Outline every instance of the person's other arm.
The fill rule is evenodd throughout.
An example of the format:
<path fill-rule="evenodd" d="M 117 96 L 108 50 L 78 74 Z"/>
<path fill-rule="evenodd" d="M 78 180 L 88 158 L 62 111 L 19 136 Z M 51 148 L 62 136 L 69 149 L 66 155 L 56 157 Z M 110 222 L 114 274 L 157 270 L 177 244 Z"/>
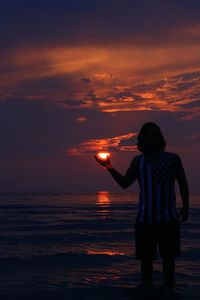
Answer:
<path fill-rule="evenodd" d="M 187 220 L 189 216 L 189 191 L 188 184 L 182 162 L 179 156 L 177 156 L 176 159 L 176 178 L 178 182 L 183 206 L 179 213 L 179 216 L 183 222 Z"/>

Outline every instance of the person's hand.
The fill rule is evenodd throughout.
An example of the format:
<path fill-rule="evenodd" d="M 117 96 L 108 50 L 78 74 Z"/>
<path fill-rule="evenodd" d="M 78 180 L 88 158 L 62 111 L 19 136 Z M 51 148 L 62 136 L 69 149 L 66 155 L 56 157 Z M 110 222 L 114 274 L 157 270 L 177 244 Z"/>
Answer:
<path fill-rule="evenodd" d="M 99 154 L 95 154 L 94 157 L 97 162 L 102 166 L 106 168 L 107 168 L 111 167 L 109 155 L 108 157 L 108 154 L 106 159 L 102 159 L 97 155 Z"/>
<path fill-rule="evenodd" d="M 179 212 L 178 214 L 178 218 L 179 218 L 181 222 L 183 222 L 187 221 L 187 220 L 189 217 L 189 209 L 186 207 L 182 207 Z"/>

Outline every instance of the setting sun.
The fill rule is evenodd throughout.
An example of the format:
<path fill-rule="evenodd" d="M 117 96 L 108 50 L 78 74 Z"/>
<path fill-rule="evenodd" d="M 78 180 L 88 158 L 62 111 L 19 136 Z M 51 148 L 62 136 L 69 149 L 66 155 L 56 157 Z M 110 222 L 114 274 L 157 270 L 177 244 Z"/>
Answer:
<path fill-rule="evenodd" d="M 111 153 L 105 152 L 100 152 L 102 153 L 98 153 L 98 155 L 101 159 L 106 160 L 108 156 L 109 158 L 110 154 Z"/>

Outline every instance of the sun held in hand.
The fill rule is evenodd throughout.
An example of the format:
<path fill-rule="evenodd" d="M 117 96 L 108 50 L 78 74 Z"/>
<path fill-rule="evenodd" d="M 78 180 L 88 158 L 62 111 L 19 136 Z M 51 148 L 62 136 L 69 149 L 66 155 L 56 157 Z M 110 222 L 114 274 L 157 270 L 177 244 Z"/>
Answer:
<path fill-rule="evenodd" d="M 105 152 L 102 152 L 98 153 L 99 158 L 103 160 L 106 160 L 108 156 L 109 158 L 110 154 L 111 153 Z"/>

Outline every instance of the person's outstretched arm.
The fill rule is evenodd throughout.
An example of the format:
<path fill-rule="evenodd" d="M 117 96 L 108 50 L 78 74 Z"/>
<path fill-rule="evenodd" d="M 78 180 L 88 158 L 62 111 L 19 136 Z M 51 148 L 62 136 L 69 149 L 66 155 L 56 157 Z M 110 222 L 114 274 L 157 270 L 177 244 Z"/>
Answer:
<path fill-rule="evenodd" d="M 120 174 L 111 164 L 108 156 L 107 159 L 108 160 L 101 161 L 103 160 L 99 159 L 97 155 L 95 155 L 95 158 L 99 164 L 100 164 L 104 167 L 109 171 L 113 178 L 122 188 L 126 188 L 128 187 L 136 180 L 137 176 L 137 157 L 134 158 L 131 163 L 125 175 Z"/>
<path fill-rule="evenodd" d="M 187 220 L 189 216 L 189 191 L 188 184 L 182 162 L 179 156 L 177 156 L 176 161 L 176 178 L 178 182 L 183 206 L 179 213 L 179 216 L 183 222 Z"/>

